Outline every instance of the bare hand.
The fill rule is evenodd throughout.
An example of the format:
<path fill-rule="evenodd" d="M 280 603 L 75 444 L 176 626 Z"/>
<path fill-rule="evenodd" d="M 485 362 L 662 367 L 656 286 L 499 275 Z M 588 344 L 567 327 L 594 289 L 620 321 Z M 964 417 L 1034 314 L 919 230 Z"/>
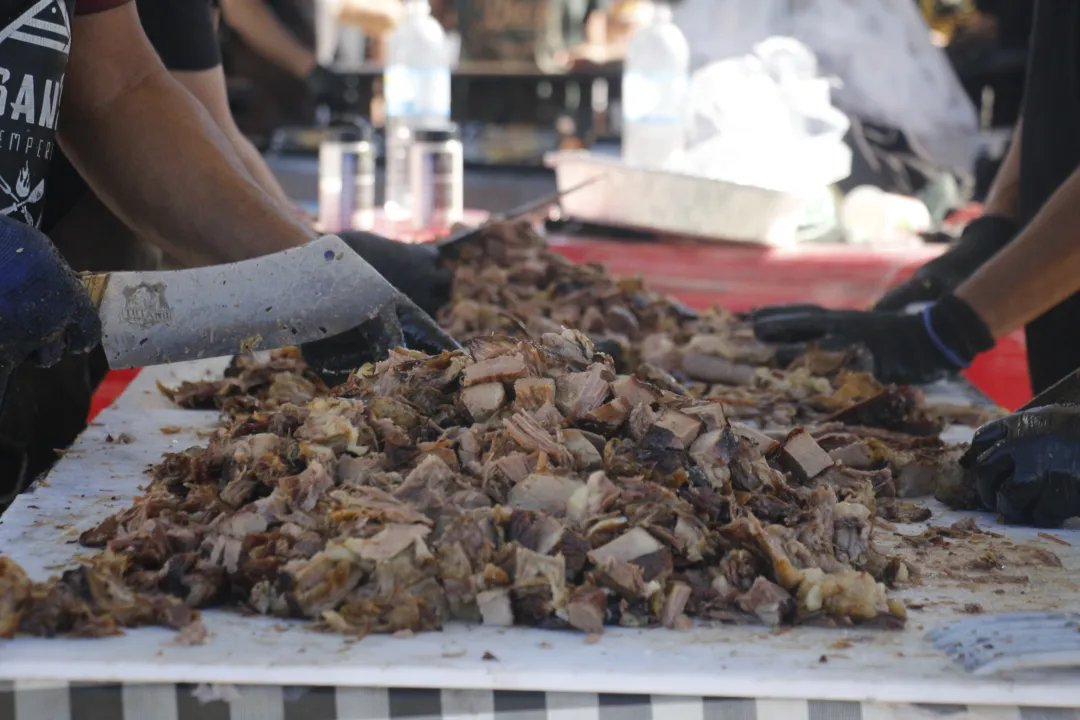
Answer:
<path fill-rule="evenodd" d="M 403 6 L 399 0 L 344 0 L 339 15 L 341 21 L 357 27 L 369 35 L 375 37 L 383 37 L 395 28 L 401 20 L 403 13 Z"/>

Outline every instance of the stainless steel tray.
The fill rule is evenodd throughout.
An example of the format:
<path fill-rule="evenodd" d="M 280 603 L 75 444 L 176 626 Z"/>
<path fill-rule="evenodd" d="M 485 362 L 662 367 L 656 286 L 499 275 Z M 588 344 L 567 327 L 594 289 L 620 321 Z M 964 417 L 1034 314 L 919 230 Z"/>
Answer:
<path fill-rule="evenodd" d="M 566 196 L 561 202 L 563 212 L 570 218 L 593 223 L 703 239 L 782 245 L 794 244 L 804 200 L 781 192 L 665 171 L 643 169 L 625 165 L 619 159 L 583 151 L 558 151 L 545 155 L 545 164 L 555 170 L 558 189 L 565 190 L 599 175 L 603 180 Z"/>

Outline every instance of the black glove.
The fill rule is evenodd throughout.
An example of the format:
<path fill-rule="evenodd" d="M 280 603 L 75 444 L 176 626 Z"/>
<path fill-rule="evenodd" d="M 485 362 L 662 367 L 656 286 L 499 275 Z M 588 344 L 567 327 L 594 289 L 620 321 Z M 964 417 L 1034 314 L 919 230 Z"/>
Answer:
<path fill-rule="evenodd" d="M 764 342 L 786 345 L 811 342 L 826 350 L 840 350 L 855 346 L 864 346 L 872 354 L 875 375 L 881 382 L 903 384 L 923 384 L 948 376 L 968 366 L 977 354 L 993 348 L 994 341 L 989 329 L 969 305 L 948 293 L 920 314 L 829 310 L 811 305 L 791 305 L 762 308 L 751 314 L 756 337 Z"/>
<path fill-rule="evenodd" d="M 358 93 L 356 88 L 349 85 L 346 77 L 322 66 L 317 66 L 303 79 L 309 94 L 316 104 L 325 105 L 335 112 L 340 112 L 346 110 L 358 101 Z"/>
<path fill-rule="evenodd" d="M 84 287 L 47 238 L 36 229 L 0 215 L 0 367 L 12 368 L 27 360 L 42 367 L 57 363 L 66 352 L 81 353 L 93 348 L 100 340 L 100 323 L 95 309 Z"/>
<path fill-rule="evenodd" d="M 345 231 L 338 234 L 353 250 L 377 270 L 386 280 L 409 298 L 421 309 L 430 315 L 434 315 L 449 301 L 453 276 L 450 270 L 442 266 L 440 254 L 435 245 L 402 243 L 375 234 L 359 231 Z"/>
<path fill-rule="evenodd" d="M 886 293 L 873 308 L 878 311 L 899 311 L 911 304 L 934 301 L 946 293 L 951 292 L 1001 249 L 1011 241 L 1017 232 L 1016 223 L 1006 218 L 992 215 L 979 217 L 968 224 L 960 237 L 950 250 L 919 268 L 912 278 Z"/>
<path fill-rule="evenodd" d="M 988 509 L 998 512 L 1007 523 L 1030 524 L 1042 527 L 1059 527 L 1065 519 L 1080 515 L 1080 405 L 1054 405 L 1016 413 L 984 425 L 976 432 L 971 446 L 960 461 L 974 483 L 981 501 Z"/>
<path fill-rule="evenodd" d="M 303 344 L 301 350 L 309 365 L 329 383 L 343 382 L 350 372 L 367 363 L 383 360 L 393 348 L 403 347 L 432 354 L 461 349 L 457 342 L 443 331 L 434 320 L 401 291 L 385 274 L 398 275 L 401 279 L 413 281 L 409 274 L 420 275 L 420 267 L 408 265 L 409 259 L 415 257 L 429 257 L 430 252 L 439 253 L 434 247 L 426 248 L 421 256 L 414 247 L 365 233 L 346 233 L 344 237 L 337 235 L 335 239 L 346 244 L 383 277 L 371 273 L 364 281 L 378 285 L 367 288 L 370 305 L 352 329 L 321 340 Z"/>
<path fill-rule="evenodd" d="M 446 351 L 460 350 L 461 346 L 441 329 L 432 319 L 403 295 L 399 295 L 398 300 L 367 322 L 339 335 L 301 345 L 301 351 L 309 366 L 331 385 L 343 383 L 352 371 L 367 363 L 373 363 L 385 359 L 389 351 L 397 347 L 404 347 L 434 355 Z"/>

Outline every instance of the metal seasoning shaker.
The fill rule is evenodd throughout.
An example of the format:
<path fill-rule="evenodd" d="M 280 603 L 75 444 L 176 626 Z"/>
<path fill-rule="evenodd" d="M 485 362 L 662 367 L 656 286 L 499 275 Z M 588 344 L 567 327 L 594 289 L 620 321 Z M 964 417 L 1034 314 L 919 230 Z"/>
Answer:
<path fill-rule="evenodd" d="M 370 230 L 374 226 L 375 190 L 375 156 L 370 125 L 360 120 L 327 128 L 319 149 L 319 220 L 321 233 L 333 233 L 350 229 Z"/>
<path fill-rule="evenodd" d="M 417 231 L 447 231 L 463 218 L 463 149 L 457 126 L 452 124 L 414 128 L 412 140 L 409 150 L 409 174 L 413 229 Z"/>

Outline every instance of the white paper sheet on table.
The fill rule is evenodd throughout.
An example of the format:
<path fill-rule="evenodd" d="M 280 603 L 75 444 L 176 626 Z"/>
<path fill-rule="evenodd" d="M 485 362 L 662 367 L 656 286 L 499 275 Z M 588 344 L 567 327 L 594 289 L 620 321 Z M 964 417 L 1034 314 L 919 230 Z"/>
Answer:
<path fill-rule="evenodd" d="M 1027 585 L 961 587 L 943 577 L 929 577 L 926 584 L 899 593 L 911 603 L 927 603 L 924 611 L 912 612 L 907 631 L 797 629 L 771 632 L 766 628 L 703 628 L 689 632 L 610 630 L 597 644 L 587 644 L 581 635 L 525 629 L 494 629 L 453 624 L 444 631 L 405 640 L 373 635 L 358 642 L 312 631 L 304 624 L 218 612 L 206 612 L 206 623 L 213 635 L 209 645 L 183 648 L 172 644 L 173 632 L 148 628 L 105 640 L 21 639 L 0 643 L 0 679 L 48 680 L 529 690 L 700 696 L 798 698 L 859 701 L 1056 706 L 1080 707 L 1080 676 L 1065 671 L 1006 680 L 970 678 L 922 639 L 926 629 L 957 619 L 964 604 L 979 603 L 986 612 L 1080 608 L 1080 586 L 1069 577 L 1080 568 L 1080 533 L 1054 532 L 1070 546 L 1041 540 L 1034 530 L 994 527 L 1016 541 L 1041 545 L 1061 557 L 1065 569 L 1024 568 L 1032 581 Z M 21 497 L 0 522 L 0 548 L 40 580 L 91 554 L 76 543 L 78 533 L 129 503 L 146 480 L 143 471 L 163 453 L 202 443 L 195 431 L 212 427 L 216 415 L 173 409 L 154 387 L 155 379 L 168 384 L 221 371 L 222 363 L 207 362 L 147 370 L 86 432 L 41 486 Z M 948 524 L 957 518 L 935 506 L 934 524 Z M 130 434 L 131 444 L 108 443 L 106 435 Z M 159 430 L 168 425 L 186 429 L 167 436 Z"/>

